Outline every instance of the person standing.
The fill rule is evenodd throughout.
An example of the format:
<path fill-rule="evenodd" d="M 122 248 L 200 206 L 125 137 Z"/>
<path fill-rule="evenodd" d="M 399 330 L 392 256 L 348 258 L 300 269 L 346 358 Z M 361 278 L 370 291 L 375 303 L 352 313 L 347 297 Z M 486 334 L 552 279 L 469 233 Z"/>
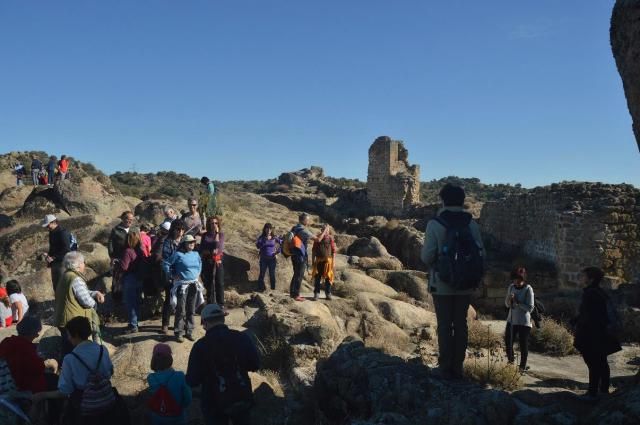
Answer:
<path fill-rule="evenodd" d="M 54 155 L 50 156 L 47 165 L 48 179 L 48 183 L 50 186 L 54 184 L 55 178 L 55 174 L 57 159 Z"/>
<path fill-rule="evenodd" d="M 205 336 L 197 341 L 190 352 L 186 377 L 187 384 L 193 388 L 202 386 L 201 407 L 205 425 L 226 425 L 230 422 L 234 425 L 250 425 L 250 411 L 253 404 L 253 393 L 248 372 L 259 370 L 260 360 L 257 348 L 250 337 L 246 334 L 229 328 L 225 324 L 225 311 L 216 304 L 208 304 L 201 312 L 202 324 L 206 331 Z"/>
<path fill-rule="evenodd" d="M 220 215 L 220 212 L 218 210 L 215 186 L 213 182 L 207 177 L 202 177 L 200 181 L 205 188 L 205 194 L 201 198 L 201 216 L 203 216 L 203 220 L 208 221 L 210 217 L 212 217 L 215 215 Z"/>
<path fill-rule="evenodd" d="M 531 314 L 534 308 L 534 293 L 532 287 L 526 281 L 526 269 L 523 267 L 519 267 L 511 272 L 511 276 L 512 282 L 508 288 L 505 300 L 505 306 L 509 309 L 505 333 L 505 344 L 509 363 L 514 363 L 515 359 L 513 347 L 514 337 L 518 337 L 520 352 L 520 361 L 519 368 L 521 372 L 527 371 L 528 345 L 529 337 L 532 327 L 532 323 Z"/>
<path fill-rule="evenodd" d="M 261 235 L 256 242 L 256 246 L 259 250 L 259 266 L 258 291 L 265 291 L 266 289 L 264 280 L 267 269 L 269 273 L 271 291 L 276 289 L 276 267 L 277 263 L 276 256 L 280 251 L 282 243 L 282 239 L 274 235 L 274 229 L 271 223 L 266 223 L 263 228 Z"/>
<path fill-rule="evenodd" d="M 162 310 L 162 329 L 161 334 L 169 335 L 169 324 L 172 310 L 171 299 L 171 292 L 173 284 L 173 276 L 164 272 L 164 261 L 168 260 L 178 249 L 181 241 L 185 233 L 186 227 L 182 220 L 175 220 L 170 224 L 166 221 L 161 224 L 161 227 L 168 225 L 170 226 L 168 235 L 164 240 L 162 247 L 160 265 L 162 271 L 163 289 L 164 287 L 163 296 L 164 296 Z"/>
<path fill-rule="evenodd" d="M 611 325 L 607 305 L 610 301 L 609 297 L 600 285 L 605 276 L 603 271 L 596 267 L 587 267 L 580 273 L 580 283 L 584 287 L 578 315 L 572 322 L 575 326 L 574 346 L 580 352 L 589 371 L 589 385 L 587 393 L 582 396 L 585 401 L 594 402 L 598 400 L 599 393 L 608 395 L 610 383 L 610 371 L 607 356 L 621 350 L 620 344 L 616 337 L 606 330 Z"/>
<path fill-rule="evenodd" d="M 198 294 L 200 290 L 198 279 L 202 270 L 202 264 L 200 256 L 195 250 L 195 238 L 190 235 L 185 235 L 180 244 L 180 248 L 169 258 L 163 262 L 163 267 L 165 275 L 173 277 L 173 285 L 171 291 L 171 297 L 176 296 L 176 305 L 174 327 L 174 332 L 178 343 L 184 342 L 183 335 L 191 341 L 195 341 L 193 335 L 195 310 L 198 306 Z"/>
<path fill-rule="evenodd" d="M 47 263 L 51 270 L 51 276 L 54 292 L 55 293 L 58 282 L 64 273 L 63 262 L 64 256 L 71 251 L 71 234 L 61 226 L 59 224 L 56 216 L 52 214 L 47 214 L 40 225 L 47 228 L 49 232 L 49 252 L 44 256 Z"/>
<path fill-rule="evenodd" d="M 31 166 L 31 170 L 32 182 L 35 187 L 39 184 L 39 176 L 40 170 L 42 166 L 42 162 L 35 156 L 33 156 L 32 159 Z"/>
<path fill-rule="evenodd" d="M 116 226 L 111 231 L 108 243 L 108 253 L 111 261 L 112 287 L 112 292 L 116 300 L 121 300 L 122 294 L 122 270 L 118 264 L 127 246 L 127 237 L 134 220 L 134 214 L 130 211 L 124 211 L 120 216 L 121 222 Z"/>
<path fill-rule="evenodd" d="M 180 218 L 184 221 L 187 228 L 186 234 L 189 234 L 195 237 L 197 242 L 203 232 L 204 234 L 202 217 L 198 211 L 198 201 L 194 198 L 189 198 L 187 204 L 189 209 L 187 213 L 183 214 L 184 215 Z"/>
<path fill-rule="evenodd" d="M 202 279 L 207 292 L 207 300 L 211 303 L 215 302 L 222 308 L 224 308 L 224 271 L 223 264 L 224 240 L 224 234 L 221 228 L 222 223 L 221 218 L 217 216 L 213 216 L 208 219 L 207 224 L 207 231 L 202 237 L 199 249 L 203 262 Z"/>
<path fill-rule="evenodd" d="M 441 270 L 439 265 L 441 258 L 443 263 L 450 258 L 444 248 L 448 245 L 447 241 L 450 234 L 448 228 L 455 230 L 458 235 L 466 235 L 465 242 L 472 244 L 480 261 L 482 260 L 483 246 L 479 227 L 470 214 L 463 210 L 465 195 L 463 187 L 446 184 L 439 193 L 443 203 L 443 207 L 436 218 L 428 222 L 425 233 L 425 242 L 421 252 L 421 259 L 428 268 L 430 273 L 428 288 L 433 297 L 438 327 L 439 359 L 439 366 L 438 373 L 445 379 L 457 379 L 463 377 L 463 363 L 465 358 L 468 341 L 468 334 L 467 317 L 472 289 L 464 289 L 445 281 L 446 270 Z"/>
<path fill-rule="evenodd" d="M 293 268 L 293 276 L 290 285 L 290 297 L 298 301 L 303 301 L 306 299 L 300 296 L 300 290 L 308 265 L 308 253 L 307 248 L 310 240 L 315 240 L 315 236 L 306 228 L 310 223 L 310 218 L 308 214 L 302 213 L 299 217 L 299 223 L 294 226 L 291 230 L 294 236 L 293 242 L 294 248 L 291 256 Z"/>
<path fill-rule="evenodd" d="M 69 161 L 66 156 L 67 155 L 62 155 L 60 161 L 58 161 L 59 180 L 61 181 L 67 179 L 68 177 L 69 165 Z"/>
<path fill-rule="evenodd" d="M 326 299 L 331 300 L 331 290 L 334 279 L 334 272 L 335 256 L 337 251 L 335 242 L 331 233 L 332 229 L 327 223 L 322 228 L 322 233 L 314 242 L 312 249 L 312 277 L 314 280 L 314 301 L 318 300 L 322 282 L 324 279 L 324 288 Z"/>
<path fill-rule="evenodd" d="M 140 234 L 136 231 L 130 231 L 127 236 L 127 246 L 122 255 L 119 265 L 123 273 L 122 277 L 122 281 L 125 303 L 129 322 L 124 334 L 138 333 L 138 320 L 140 316 L 142 300 L 142 282 L 139 278 L 139 274 L 144 257 L 140 245 Z"/>
<path fill-rule="evenodd" d="M 16 175 L 16 185 L 19 187 L 23 185 L 24 183 L 23 181 L 25 177 L 26 173 L 24 165 L 19 161 L 14 165 L 14 171 Z"/>

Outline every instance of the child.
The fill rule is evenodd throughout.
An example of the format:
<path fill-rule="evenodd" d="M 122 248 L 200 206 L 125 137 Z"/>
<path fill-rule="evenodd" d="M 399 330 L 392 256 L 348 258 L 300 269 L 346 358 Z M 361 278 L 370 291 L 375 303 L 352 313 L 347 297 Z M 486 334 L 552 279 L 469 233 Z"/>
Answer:
<path fill-rule="evenodd" d="M 18 324 L 26 314 L 28 312 L 29 306 L 26 298 L 22 292 L 20 284 L 15 280 L 11 280 L 6 283 L 6 289 L 9 299 L 13 315 L 13 323 Z"/>
<path fill-rule="evenodd" d="M 176 371 L 172 368 L 173 359 L 170 346 L 166 344 L 160 343 L 154 346 L 151 362 L 151 369 L 155 372 L 148 375 L 148 380 L 150 391 L 152 395 L 147 404 L 150 411 L 151 425 L 181 425 L 186 424 L 186 408 L 190 405 L 192 398 L 191 388 L 186 384 L 184 372 Z"/>

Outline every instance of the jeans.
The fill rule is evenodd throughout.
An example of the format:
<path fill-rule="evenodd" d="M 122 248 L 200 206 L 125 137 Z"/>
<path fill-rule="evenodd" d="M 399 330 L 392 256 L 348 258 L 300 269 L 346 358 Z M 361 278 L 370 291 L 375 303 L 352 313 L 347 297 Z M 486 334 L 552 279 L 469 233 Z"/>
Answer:
<path fill-rule="evenodd" d="M 55 177 L 55 173 L 54 169 L 49 169 L 48 172 L 48 183 L 53 185 Z"/>
<path fill-rule="evenodd" d="M 513 363 L 515 358 L 513 348 L 513 338 L 518 337 L 521 358 L 520 361 L 520 368 L 525 368 L 527 363 L 528 353 L 528 342 L 531 328 L 527 326 L 517 325 L 511 325 L 511 323 L 507 322 L 505 333 L 505 343 L 508 360 Z"/>
<path fill-rule="evenodd" d="M 300 290 L 306 269 L 306 259 L 296 256 L 292 256 L 293 272 L 293 276 L 290 285 L 290 295 L 293 299 L 300 295 Z"/>
<path fill-rule="evenodd" d="M 202 272 L 202 279 L 207 292 L 207 303 L 216 303 L 223 308 L 224 304 L 224 271 L 222 263 L 218 264 L 208 260 L 204 262 Z"/>
<path fill-rule="evenodd" d="M 587 352 L 582 354 L 589 371 L 589 388 L 588 393 L 591 395 L 598 395 L 598 390 L 608 394 L 610 382 L 610 368 L 607 359 L 607 355 L 603 353 L 591 353 Z"/>
<path fill-rule="evenodd" d="M 33 169 L 31 173 L 32 178 L 32 182 L 35 187 L 36 185 L 37 187 L 38 183 L 39 170 L 34 171 Z"/>
<path fill-rule="evenodd" d="M 194 319 L 196 298 L 197 292 L 196 283 L 191 283 L 184 289 L 178 289 L 177 294 L 177 303 L 175 313 L 174 330 L 175 336 L 181 336 L 186 333 L 186 335 L 192 335 L 194 327 Z"/>
<path fill-rule="evenodd" d="M 132 328 L 138 328 L 138 319 L 140 314 L 142 299 L 141 301 L 142 291 L 142 284 L 133 273 L 127 273 L 123 279 L 124 300 L 129 320 L 129 326 Z"/>
<path fill-rule="evenodd" d="M 433 295 L 433 299 L 436 313 L 438 329 L 439 357 L 439 367 L 456 375 L 461 376 L 463 372 L 463 364 L 466 354 L 468 339 L 467 314 L 470 303 L 470 295 Z"/>
<path fill-rule="evenodd" d="M 260 271 L 258 281 L 258 289 L 262 290 L 266 289 L 264 280 L 267 269 L 269 272 L 270 286 L 273 291 L 276 287 L 276 275 L 275 273 L 277 261 L 275 257 L 271 258 L 265 257 L 260 257 L 260 263 L 259 261 Z"/>

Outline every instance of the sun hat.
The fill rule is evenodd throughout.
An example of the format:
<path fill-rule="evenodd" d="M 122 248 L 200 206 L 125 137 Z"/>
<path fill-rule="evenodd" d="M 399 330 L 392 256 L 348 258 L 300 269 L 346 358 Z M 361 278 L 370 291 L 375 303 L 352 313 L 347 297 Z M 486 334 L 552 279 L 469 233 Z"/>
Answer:
<path fill-rule="evenodd" d="M 194 242 L 197 240 L 191 235 L 186 235 L 182 238 L 181 243 L 182 244 L 188 243 L 192 242 Z"/>

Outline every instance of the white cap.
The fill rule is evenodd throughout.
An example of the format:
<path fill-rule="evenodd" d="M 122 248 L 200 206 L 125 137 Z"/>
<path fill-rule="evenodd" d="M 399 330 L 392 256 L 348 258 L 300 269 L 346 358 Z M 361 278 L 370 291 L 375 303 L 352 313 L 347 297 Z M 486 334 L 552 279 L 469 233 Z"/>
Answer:
<path fill-rule="evenodd" d="M 57 220 L 56 216 L 52 214 L 47 214 L 49 215 L 46 215 L 41 223 L 42 228 L 43 227 L 47 227 L 50 223 L 55 221 Z"/>
<path fill-rule="evenodd" d="M 166 221 L 167 222 L 163 222 L 160 226 L 163 230 L 168 231 L 170 230 L 171 224 L 170 222 Z"/>

